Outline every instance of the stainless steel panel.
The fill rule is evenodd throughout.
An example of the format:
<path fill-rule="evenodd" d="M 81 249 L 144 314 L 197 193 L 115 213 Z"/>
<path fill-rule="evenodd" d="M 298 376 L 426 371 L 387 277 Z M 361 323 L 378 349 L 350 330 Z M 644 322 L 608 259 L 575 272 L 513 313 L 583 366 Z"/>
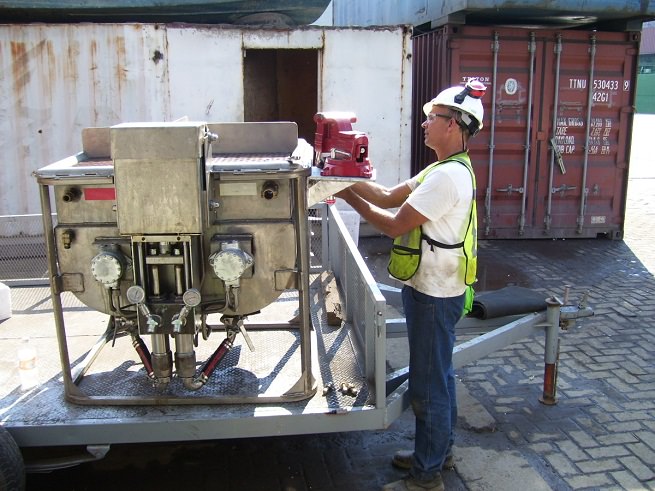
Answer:
<path fill-rule="evenodd" d="M 279 176 L 273 175 L 269 178 L 255 178 L 255 176 L 243 176 L 237 179 L 220 173 L 212 173 L 211 178 L 211 184 L 209 194 L 212 204 L 211 221 L 217 223 L 228 220 L 264 220 L 268 219 L 289 220 L 291 216 L 291 207 L 293 203 L 290 191 L 290 181 Z"/>
<path fill-rule="evenodd" d="M 54 187 L 54 191 L 58 222 L 59 224 L 104 223 L 116 223 L 116 212 L 114 208 L 115 202 L 115 189 L 113 185 L 78 185 L 76 179 L 61 179 L 61 185 Z"/>
<path fill-rule="evenodd" d="M 212 123 L 208 124 L 209 131 L 218 135 L 218 139 L 212 146 L 212 154 L 251 153 L 249 154 L 262 153 L 269 154 L 282 153 L 291 154 L 298 144 L 298 125 L 294 122 L 248 122 L 246 123 Z"/>
<path fill-rule="evenodd" d="M 155 124 L 140 123 L 112 126 L 111 137 L 118 207 L 118 226 L 121 234 L 200 234 L 202 229 L 202 197 L 204 173 L 204 161 L 201 157 L 204 146 L 202 140 L 205 130 L 205 123 L 185 123 Z"/>

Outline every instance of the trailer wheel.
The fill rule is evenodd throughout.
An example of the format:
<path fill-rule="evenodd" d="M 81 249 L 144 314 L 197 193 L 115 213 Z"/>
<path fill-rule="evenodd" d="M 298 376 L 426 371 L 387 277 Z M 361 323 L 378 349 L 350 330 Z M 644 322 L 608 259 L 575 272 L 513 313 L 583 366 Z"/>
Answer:
<path fill-rule="evenodd" d="M 19 448 L 13 438 L 4 427 L 0 424 L 0 491 L 23 491 L 25 488 L 25 470 L 23 458 Z"/>

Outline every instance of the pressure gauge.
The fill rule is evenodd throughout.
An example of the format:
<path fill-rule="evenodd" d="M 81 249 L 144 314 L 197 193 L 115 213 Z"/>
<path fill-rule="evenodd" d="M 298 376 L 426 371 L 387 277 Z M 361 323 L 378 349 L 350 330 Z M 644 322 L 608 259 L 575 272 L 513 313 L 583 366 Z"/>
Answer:
<path fill-rule="evenodd" d="M 124 272 L 125 268 L 125 260 L 121 253 L 107 250 L 104 250 L 94 257 L 91 262 L 91 271 L 94 278 L 105 286 L 108 287 L 116 287 Z"/>
<path fill-rule="evenodd" d="M 138 285 L 133 285 L 128 288 L 126 292 L 126 296 L 128 300 L 131 304 L 140 304 L 144 302 L 146 298 L 146 294 L 144 289 Z"/>
<path fill-rule="evenodd" d="M 201 295 L 200 291 L 194 288 L 191 288 L 184 292 L 182 299 L 184 303 L 187 307 L 194 307 L 198 306 L 201 302 Z"/>

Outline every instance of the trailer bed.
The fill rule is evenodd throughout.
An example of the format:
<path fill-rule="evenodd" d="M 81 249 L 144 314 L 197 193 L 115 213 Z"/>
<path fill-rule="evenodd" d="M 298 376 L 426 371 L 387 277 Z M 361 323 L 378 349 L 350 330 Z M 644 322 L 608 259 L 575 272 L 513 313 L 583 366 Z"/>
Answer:
<path fill-rule="evenodd" d="M 343 415 L 375 408 L 373 392 L 369 387 L 356 337 L 349 323 L 336 326 L 328 326 L 324 295 L 326 274 L 312 276 L 311 288 L 312 344 L 312 364 L 317 390 L 311 398 L 297 402 L 242 404 L 215 404 L 210 401 L 216 396 L 239 396 L 258 394 L 264 400 L 268 394 L 282 392 L 299 378 L 300 355 L 299 332 L 292 327 L 298 300 L 297 291 L 289 291 L 245 324 L 256 350 L 251 353 L 242 335 L 238 335 L 232 349 L 222 361 L 206 386 L 196 392 L 188 391 L 175 377 L 164 391 L 153 387 L 146 374 L 128 335 L 112 338 L 112 332 L 107 330 L 108 316 L 89 309 L 68 292 L 62 295 L 72 370 L 82 365 L 86 354 L 99 339 L 109 338 L 77 386 L 87 395 L 109 400 L 99 405 L 80 405 L 65 401 L 61 369 L 49 288 L 12 289 L 15 315 L 0 325 L 0 336 L 5 354 L 0 385 L 2 421 L 20 446 L 48 446 L 208 439 L 342 430 L 352 425 L 336 415 Z M 38 352 L 39 386 L 26 391 L 21 390 L 15 355 L 21 339 L 28 335 Z M 197 348 L 198 366 L 206 359 L 224 338 L 224 332 L 214 331 L 207 340 L 200 339 Z M 124 405 L 111 399 L 143 395 L 144 399 L 178 397 L 183 400 L 181 404 L 146 404 Z M 315 418 L 322 415 L 333 415 L 334 424 L 318 423 Z M 352 384 L 352 392 L 340 391 L 341 384 Z"/>

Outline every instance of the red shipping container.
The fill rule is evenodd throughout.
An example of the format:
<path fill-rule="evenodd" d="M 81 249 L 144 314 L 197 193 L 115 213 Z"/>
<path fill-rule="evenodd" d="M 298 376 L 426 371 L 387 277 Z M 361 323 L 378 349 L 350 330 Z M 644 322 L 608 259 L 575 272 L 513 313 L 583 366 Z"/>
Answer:
<path fill-rule="evenodd" d="M 420 107 L 444 88 L 474 79 L 480 79 L 489 88 L 483 99 L 485 111 L 483 131 L 470 142 L 470 151 L 477 179 L 479 238 L 576 238 L 605 237 L 620 239 L 623 234 L 631 132 L 634 109 L 636 72 L 640 34 L 636 32 L 608 32 L 449 25 L 413 38 L 414 68 L 413 106 L 414 126 L 412 149 L 414 173 L 435 159 L 434 154 L 424 146 L 420 123 L 425 118 Z"/>

